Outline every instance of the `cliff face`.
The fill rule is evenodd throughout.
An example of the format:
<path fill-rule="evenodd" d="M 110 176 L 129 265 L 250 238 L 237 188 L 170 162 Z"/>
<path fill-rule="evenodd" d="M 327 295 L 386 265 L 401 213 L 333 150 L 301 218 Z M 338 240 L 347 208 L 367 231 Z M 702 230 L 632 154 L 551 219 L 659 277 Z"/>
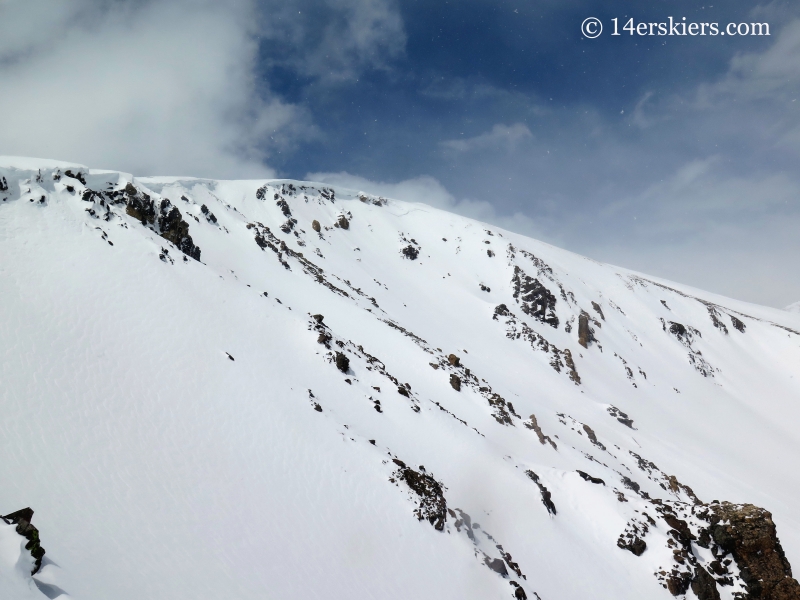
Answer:
<path fill-rule="evenodd" d="M 790 564 L 800 556 L 800 525 L 796 517 L 800 473 L 782 466 L 800 463 L 800 316 L 754 306 L 600 263 L 506 231 L 427 207 L 306 182 L 150 178 L 30 160 L 0 158 L 0 403 L 3 409 L 0 473 L 0 504 L 34 503 L 49 551 L 33 581 L 29 575 L 42 548 L 26 515 L 2 532 L 32 566 L 22 574 L 53 598 L 61 588 L 77 598 L 494 598 L 557 600 L 798 598 Z"/>
<path fill-rule="evenodd" d="M 779 541 L 771 513 L 763 509 L 749 504 L 739 505 L 723 502 L 709 507 L 709 527 L 706 539 L 710 538 L 719 550 L 715 553 L 721 556 L 730 555 L 736 563 L 740 572 L 740 576 L 746 587 L 746 598 L 769 600 L 793 600 L 800 599 L 800 585 L 792 576 L 792 570 Z M 721 569 L 719 557 L 712 565 L 712 569 L 716 571 Z"/>

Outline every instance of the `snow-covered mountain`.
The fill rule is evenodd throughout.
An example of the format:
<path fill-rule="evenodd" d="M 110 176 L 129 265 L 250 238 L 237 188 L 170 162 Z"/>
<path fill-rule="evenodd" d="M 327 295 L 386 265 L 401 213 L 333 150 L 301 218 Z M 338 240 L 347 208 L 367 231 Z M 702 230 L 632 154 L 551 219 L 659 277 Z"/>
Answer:
<path fill-rule="evenodd" d="M 798 313 L 800 313 L 800 301 L 793 303 L 786 307 L 785 310 L 789 312 Z"/>
<path fill-rule="evenodd" d="M 0 404 L 2 408 L 1 513 L 32 507 L 0 523 L 0 589 L 5 597 L 106 599 L 295 598 L 522 598 L 547 600 L 672 598 L 800 598 L 789 563 L 800 563 L 800 315 L 740 302 L 595 261 L 438 209 L 307 182 L 143 178 L 53 161 L 0 157 Z"/>

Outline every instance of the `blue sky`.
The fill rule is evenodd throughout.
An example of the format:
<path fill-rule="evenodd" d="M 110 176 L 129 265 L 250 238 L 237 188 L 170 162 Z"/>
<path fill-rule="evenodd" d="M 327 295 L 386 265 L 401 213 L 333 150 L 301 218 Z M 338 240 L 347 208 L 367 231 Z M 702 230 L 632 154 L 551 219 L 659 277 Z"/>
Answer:
<path fill-rule="evenodd" d="M 791 2 L 626 2 L 499 0 L 329 0 L 212 2 L 205 0 L 75 0 L 3 0 L 0 11 L 0 111 L 16 116 L 13 126 L 0 129 L 0 153 L 45 156 L 145 174 L 181 174 L 216 177 L 309 177 L 428 203 L 500 225 L 595 258 L 747 300 L 781 307 L 800 299 L 800 173 L 800 6 Z M 611 21 L 662 22 L 670 17 L 699 22 L 768 22 L 771 36 L 610 36 Z M 606 29 L 598 39 L 584 39 L 579 26 L 589 16 L 599 17 Z"/>

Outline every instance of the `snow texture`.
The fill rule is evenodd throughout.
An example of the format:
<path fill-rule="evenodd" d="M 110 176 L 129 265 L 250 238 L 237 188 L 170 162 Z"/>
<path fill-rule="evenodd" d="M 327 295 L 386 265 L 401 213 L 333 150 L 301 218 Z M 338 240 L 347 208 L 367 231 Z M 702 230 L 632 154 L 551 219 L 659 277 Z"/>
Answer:
<path fill-rule="evenodd" d="M 744 303 L 598 262 L 437 209 L 309 182 L 143 178 L 53 161 L 0 157 L 0 402 L 3 408 L 0 507 L 4 514 L 31 505 L 47 556 L 33 578 L 21 535 L 0 523 L 0 596 L 10 598 L 144 599 L 253 598 L 519 598 L 554 600 L 696 597 L 691 577 L 729 599 L 744 589 L 738 563 L 704 536 L 711 500 L 755 504 L 770 511 L 788 562 L 800 564 L 800 315 Z"/>

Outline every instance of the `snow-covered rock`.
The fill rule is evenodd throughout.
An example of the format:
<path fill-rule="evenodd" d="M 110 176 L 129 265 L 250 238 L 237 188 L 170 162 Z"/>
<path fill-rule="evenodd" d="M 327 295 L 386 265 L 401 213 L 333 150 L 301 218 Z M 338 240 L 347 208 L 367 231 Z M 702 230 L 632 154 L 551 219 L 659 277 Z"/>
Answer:
<path fill-rule="evenodd" d="M 670 598 L 799 597 L 788 563 L 800 561 L 800 429 L 800 316 L 719 296 L 595 261 L 437 209 L 309 182 L 145 178 L 48 161 L 0 158 L 0 404 L 3 408 L 0 507 L 35 506 L 48 552 L 38 590 L 89 599 L 195 598 Z"/>

